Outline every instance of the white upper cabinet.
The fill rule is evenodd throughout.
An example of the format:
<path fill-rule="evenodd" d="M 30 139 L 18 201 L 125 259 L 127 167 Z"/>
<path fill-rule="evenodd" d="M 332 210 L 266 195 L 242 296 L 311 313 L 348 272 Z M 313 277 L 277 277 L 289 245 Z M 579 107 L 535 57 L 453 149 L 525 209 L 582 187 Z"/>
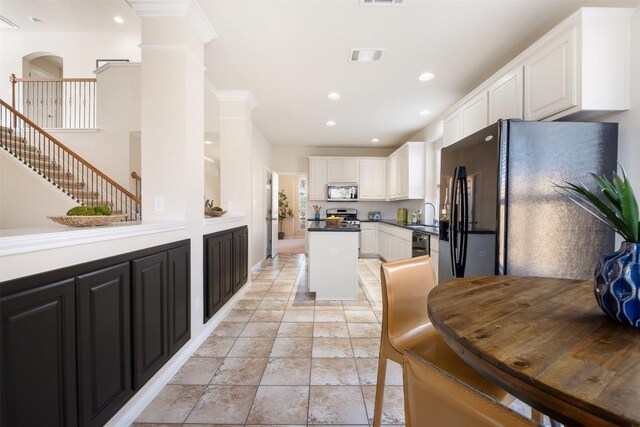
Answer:
<path fill-rule="evenodd" d="M 386 168 L 387 158 L 381 158 L 379 159 L 361 159 L 359 167 L 359 200 L 385 200 Z"/>
<path fill-rule="evenodd" d="M 387 200 L 424 199 L 425 193 L 425 180 L 426 154 L 425 150 L 426 146 L 425 142 L 407 142 L 390 156 L 387 165 Z"/>
<path fill-rule="evenodd" d="M 327 182 L 332 183 L 357 183 L 359 179 L 359 159 L 355 158 L 347 158 L 343 159 L 337 158 L 327 160 Z"/>
<path fill-rule="evenodd" d="M 526 120 L 535 120 L 544 118 L 577 105 L 577 74 L 578 70 L 577 57 L 577 26 L 573 26 L 556 34 L 532 52 L 530 57 L 526 61 L 524 65 L 524 73 L 525 83 L 524 87 L 525 109 L 524 115 Z"/>
<path fill-rule="evenodd" d="M 607 112 L 627 110 L 630 105 L 630 52 L 631 34 L 630 23 L 635 9 L 621 8 L 582 8 L 534 44 L 524 55 L 524 119 L 529 120 L 548 119 L 552 120 L 564 117 L 570 117 L 574 119 L 594 118 Z"/>
<path fill-rule="evenodd" d="M 523 119 L 523 71 L 522 67 L 518 67 L 506 75 L 488 88 L 488 124 L 494 123 L 501 119 Z"/>
<path fill-rule="evenodd" d="M 326 200 L 327 196 L 326 190 L 327 178 L 327 160 L 323 158 L 309 158 L 309 200 Z"/>
<path fill-rule="evenodd" d="M 455 112 L 444 118 L 443 123 L 443 146 L 445 147 L 450 145 L 461 139 L 462 135 L 462 124 L 460 111 L 456 110 Z"/>
<path fill-rule="evenodd" d="M 487 92 L 485 90 L 467 103 L 461 107 L 462 127 L 462 136 L 463 138 L 487 126 Z"/>

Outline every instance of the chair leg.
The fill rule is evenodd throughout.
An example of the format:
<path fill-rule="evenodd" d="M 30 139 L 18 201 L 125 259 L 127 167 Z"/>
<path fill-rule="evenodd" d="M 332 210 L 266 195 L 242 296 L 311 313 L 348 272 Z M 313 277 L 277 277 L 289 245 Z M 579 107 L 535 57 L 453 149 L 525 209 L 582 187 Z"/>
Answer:
<path fill-rule="evenodd" d="M 384 398 L 384 389 L 386 376 L 387 358 L 380 356 L 379 358 L 377 379 L 376 388 L 375 405 L 374 412 L 373 427 L 380 427 L 381 423 L 383 402 Z"/>

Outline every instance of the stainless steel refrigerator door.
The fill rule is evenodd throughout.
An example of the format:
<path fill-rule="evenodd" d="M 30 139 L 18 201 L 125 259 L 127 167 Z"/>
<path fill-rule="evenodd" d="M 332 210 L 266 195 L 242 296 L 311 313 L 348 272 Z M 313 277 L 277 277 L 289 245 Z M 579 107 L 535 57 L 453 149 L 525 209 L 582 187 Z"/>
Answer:
<path fill-rule="evenodd" d="M 491 275 L 495 275 L 495 234 L 479 234 L 469 233 L 467 245 L 467 260 L 465 268 L 465 277 Z M 451 266 L 450 247 L 450 243 L 441 241 L 439 243 L 438 282 L 440 284 L 454 279 Z"/>

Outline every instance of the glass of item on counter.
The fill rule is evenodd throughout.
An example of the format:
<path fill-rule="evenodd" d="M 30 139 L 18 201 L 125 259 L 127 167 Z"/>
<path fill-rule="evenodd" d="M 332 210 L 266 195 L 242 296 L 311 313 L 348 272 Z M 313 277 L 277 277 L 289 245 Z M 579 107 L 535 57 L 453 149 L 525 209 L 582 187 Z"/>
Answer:
<path fill-rule="evenodd" d="M 315 211 L 314 218 L 317 221 L 321 220 L 320 219 L 320 211 L 322 207 L 319 205 L 313 205 L 314 213 Z"/>

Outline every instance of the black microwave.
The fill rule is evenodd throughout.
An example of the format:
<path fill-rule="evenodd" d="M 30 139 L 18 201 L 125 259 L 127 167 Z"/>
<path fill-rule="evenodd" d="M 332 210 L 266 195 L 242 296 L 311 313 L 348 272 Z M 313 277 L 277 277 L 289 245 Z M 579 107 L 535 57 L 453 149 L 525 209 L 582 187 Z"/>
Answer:
<path fill-rule="evenodd" d="M 358 201 L 358 185 L 355 183 L 329 183 L 327 186 L 327 201 Z"/>

